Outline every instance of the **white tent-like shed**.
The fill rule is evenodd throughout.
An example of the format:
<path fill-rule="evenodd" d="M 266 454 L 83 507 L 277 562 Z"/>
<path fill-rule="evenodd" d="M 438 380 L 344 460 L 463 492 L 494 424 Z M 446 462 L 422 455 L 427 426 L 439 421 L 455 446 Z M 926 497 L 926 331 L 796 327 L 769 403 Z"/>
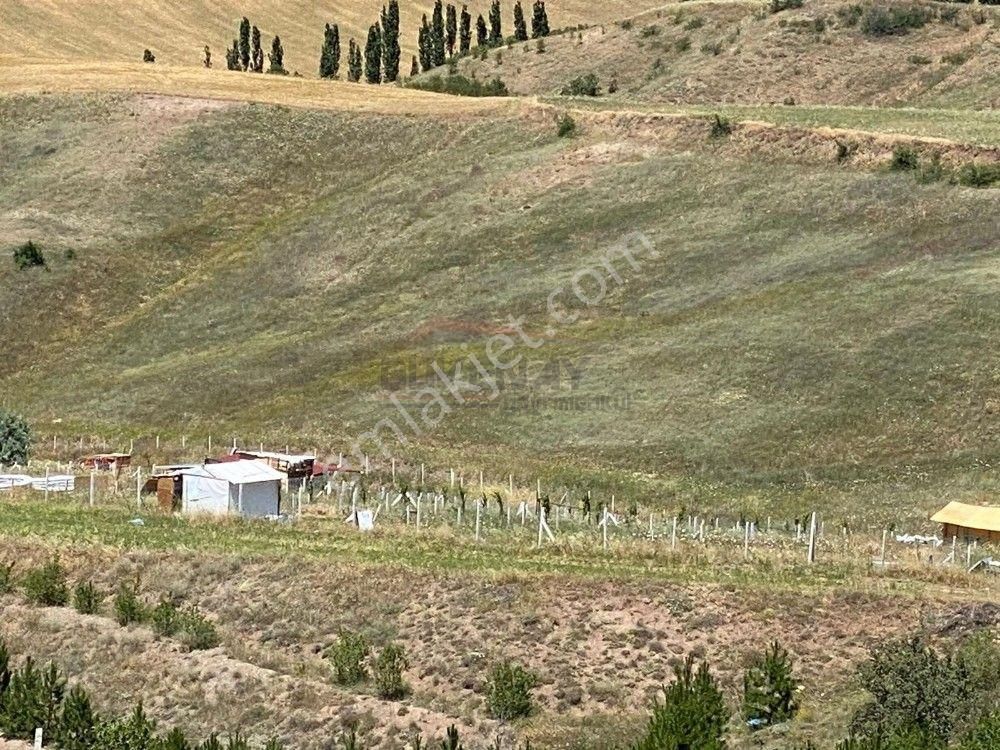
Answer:
<path fill-rule="evenodd" d="M 242 460 L 198 466 L 184 470 L 182 474 L 182 512 L 190 514 L 206 513 L 218 515 L 237 514 L 246 517 L 261 517 L 279 514 L 280 490 L 284 474 L 258 461 Z"/>

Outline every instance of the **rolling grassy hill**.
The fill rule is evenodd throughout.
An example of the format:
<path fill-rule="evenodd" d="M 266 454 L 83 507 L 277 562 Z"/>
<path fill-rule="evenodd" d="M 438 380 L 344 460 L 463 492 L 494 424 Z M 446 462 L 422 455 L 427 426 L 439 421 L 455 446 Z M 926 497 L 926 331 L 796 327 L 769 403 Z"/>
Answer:
<path fill-rule="evenodd" d="M 204 45 L 211 46 L 216 66 L 225 69 L 225 50 L 232 42 L 241 17 L 246 16 L 261 29 L 267 46 L 275 33 L 282 37 L 287 69 L 308 76 L 316 76 L 325 23 L 340 23 L 345 57 L 348 37 L 353 37 L 363 44 L 368 27 L 376 20 L 384 3 L 379 0 L 331 0 L 319 3 L 308 0 L 275 0 L 174 2 L 125 0 L 100 1 L 88 0 L 6 0 L 0 18 L 0 33 L 6 41 L 3 52 L 18 58 L 62 59 L 125 62 L 140 61 L 145 47 L 154 50 L 158 63 L 201 67 Z M 548 8 L 552 28 L 573 26 L 584 23 L 606 23 L 661 4 L 660 0 L 589 2 L 582 0 L 560 0 Z M 403 0 L 401 4 L 401 44 L 405 52 L 414 53 L 421 14 L 430 14 L 434 4 Z M 470 12 L 487 14 L 489 3 L 484 0 L 469 1 Z M 512 28 L 512 2 L 504 5 L 504 24 Z"/>
<path fill-rule="evenodd" d="M 551 94 L 560 92 L 573 78 L 593 73 L 599 77 L 602 94 L 615 82 L 618 90 L 609 100 L 685 103 L 798 104 L 991 108 L 1000 104 L 1000 8 L 932 2 L 894 4 L 923 10 L 928 15 L 925 25 L 885 36 L 865 32 L 865 10 L 873 5 L 828 0 L 809 0 L 801 8 L 772 13 L 757 2 L 688 2 L 645 12 L 615 24 L 601 24 L 548 38 L 540 54 L 534 41 L 490 53 L 486 60 L 468 58 L 459 62 L 458 71 L 483 78 L 499 75 L 516 94 Z"/>
<path fill-rule="evenodd" d="M 997 457 L 996 378 L 990 352 L 997 333 L 996 191 L 917 181 L 909 174 L 836 165 L 835 158 L 795 159 L 782 147 L 743 149 L 738 138 L 709 139 L 706 124 L 659 141 L 642 118 L 623 128 L 597 117 L 574 139 L 558 139 L 550 113 L 368 115 L 171 97 L 104 94 L 5 98 L 0 106 L 6 160 L 0 168 L 0 244 L 8 248 L 31 238 L 48 254 L 48 270 L 0 267 L 0 323 L 5 343 L 0 392 L 42 426 L 60 418 L 60 430 L 224 434 L 338 450 L 397 411 L 391 395 L 421 411 L 433 361 L 449 372 L 470 353 L 483 357 L 487 336 L 523 316 L 525 330 L 545 344 L 527 351 L 498 398 L 450 405 L 438 428 L 391 448 L 400 455 L 637 494 L 665 505 L 798 512 L 818 503 L 872 520 L 922 513 L 942 495 L 970 496 L 994 486 L 988 468 Z M 565 295 L 577 271 L 599 267 L 611 243 L 636 230 L 648 236 L 660 254 L 635 269 L 619 262 L 622 284 L 606 276 L 607 296 L 590 308 Z M 559 289 L 578 319 L 553 331 L 546 299 Z M 406 385 L 406 367 L 424 380 Z"/>

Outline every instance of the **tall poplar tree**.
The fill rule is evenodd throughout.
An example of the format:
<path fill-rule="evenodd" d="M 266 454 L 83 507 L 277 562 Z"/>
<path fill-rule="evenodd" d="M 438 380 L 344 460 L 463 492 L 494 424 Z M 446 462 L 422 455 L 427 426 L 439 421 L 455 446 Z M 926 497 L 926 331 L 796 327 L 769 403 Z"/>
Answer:
<path fill-rule="evenodd" d="M 412 60 L 410 72 L 411 77 L 418 75 L 420 73 L 420 69 L 418 59 L 416 55 L 412 56 Z"/>
<path fill-rule="evenodd" d="M 379 84 L 382 80 L 382 37 L 380 28 L 378 23 L 374 23 L 369 29 L 365 47 L 364 66 L 364 72 L 366 80 L 369 84 Z"/>
<path fill-rule="evenodd" d="M 362 76 L 363 70 L 362 60 L 359 46 L 352 37 L 349 41 L 348 68 L 348 79 L 352 82 L 358 82 Z"/>
<path fill-rule="evenodd" d="M 332 25 L 328 23 L 325 28 L 323 48 L 322 48 L 319 73 L 322 78 L 334 78 L 338 75 L 341 55 L 339 35 L 339 28 L 337 24 Z"/>
<path fill-rule="evenodd" d="M 488 35 L 486 23 L 481 13 L 477 18 L 477 47 L 486 47 Z"/>
<path fill-rule="evenodd" d="M 435 66 L 439 66 L 444 64 L 446 60 L 445 53 L 445 33 L 442 0 L 435 0 L 434 10 L 432 16 L 431 29 L 432 51 L 432 61 Z"/>
<path fill-rule="evenodd" d="M 467 5 L 463 5 L 460 18 L 459 41 L 459 51 L 461 55 L 465 55 L 469 53 L 471 46 L 471 15 L 468 11 Z"/>
<path fill-rule="evenodd" d="M 544 37 L 549 35 L 549 25 L 544 0 L 535 0 L 533 7 L 532 26 L 532 38 L 537 38 Z"/>
<path fill-rule="evenodd" d="M 421 25 L 418 36 L 418 49 L 421 68 L 424 72 L 433 67 L 432 62 L 432 53 L 431 32 L 426 15 L 423 15 Z"/>
<path fill-rule="evenodd" d="M 283 62 L 283 47 L 280 40 L 280 36 L 277 35 L 273 38 L 271 51 L 268 56 L 269 64 L 268 74 L 287 75 L 287 71 L 284 67 Z"/>
<path fill-rule="evenodd" d="M 387 9 L 383 6 L 382 17 L 382 35 L 384 78 L 385 82 L 394 82 L 399 78 L 400 58 L 401 52 L 399 42 L 399 9 L 398 0 L 390 0 Z"/>
<path fill-rule="evenodd" d="M 261 33 L 258 27 L 254 25 L 252 29 L 251 71 L 258 73 L 263 73 L 264 55 L 261 43 Z"/>
<path fill-rule="evenodd" d="M 457 23 L 457 12 L 455 6 L 449 2 L 446 11 L 446 48 L 448 57 L 453 57 L 455 52 L 458 28 Z"/>
<path fill-rule="evenodd" d="M 525 18 L 520 0 L 516 0 L 513 13 L 514 17 L 514 38 L 518 41 L 527 41 L 528 35 Z"/>
<path fill-rule="evenodd" d="M 493 0 L 489 14 L 490 25 L 489 42 L 491 46 L 499 46 L 503 43 L 501 11 L 499 0 Z"/>
<path fill-rule="evenodd" d="M 251 48 L 250 44 L 251 26 L 248 19 L 244 17 L 241 22 L 239 30 L 239 62 L 243 71 L 249 70 L 251 58 Z"/>
<path fill-rule="evenodd" d="M 227 70 L 232 71 L 238 71 L 242 69 L 241 66 L 239 44 L 238 38 L 234 40 L 231 48 L 227 49 L 226 56 L 227 66 Z"/>

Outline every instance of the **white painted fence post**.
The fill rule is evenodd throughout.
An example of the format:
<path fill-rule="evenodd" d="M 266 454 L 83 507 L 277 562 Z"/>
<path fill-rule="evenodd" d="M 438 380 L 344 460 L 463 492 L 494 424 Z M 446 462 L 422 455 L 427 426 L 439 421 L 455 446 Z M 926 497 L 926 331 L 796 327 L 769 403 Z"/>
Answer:
<path fill-rule="evenodd" d="M 137 467 L 136 476 L 136 494 L 137 508 L 141 509 L 142 505 L 141 499 L 142 481 L 142 472 L 141 467 Z"/>
<path fill-rule="evenodd" d="M 816 515 L 815 511 L 811 513 L 810 521 L 808 555 L 808 563 L 814 563 L 816 559 L 816 534 L 817 530 Z"/>
<path fill-rule="evenodd" d="M 95 491 L 96 473 L 93 469 L 91 472 L 90 479 L 89 504 L 92 508 L 95 504 Z"/>
<path fill-rule="evenodd" d="M 35 729 L 34 738 L 34 750 L 41 750 L 43 746 L 43 729 L 39 727 Z"/>
<path fill-rule="evenodd" d="M 475 541 L 480 542 L 481 519 L 481 503 L 477 499 L 476 504 L 476 509 L 475 532 Z"/>
<path fill-rule="evenodd" d="M 675 515 L 672 520 L 671 546 L 672 551 L 676 548 L 677 534 L 677 529 L 678 519 Z"/>

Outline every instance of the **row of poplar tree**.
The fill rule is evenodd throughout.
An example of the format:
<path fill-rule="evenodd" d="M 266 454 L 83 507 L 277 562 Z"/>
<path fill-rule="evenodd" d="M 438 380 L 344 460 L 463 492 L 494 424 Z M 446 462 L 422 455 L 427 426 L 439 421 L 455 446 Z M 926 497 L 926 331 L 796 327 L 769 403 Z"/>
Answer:
<path fill-rule="evenodd" d="M 261 33 L 258 27 L 252 24 L 245 16 L 241 21 L 237 38 L 234 38 L 232 46 L 226 51 L 227 69 L 233 71 L 242 71 L 264 73 L 264 55 L 261 43 Z M 272 41 L 271 51 L 268 55 L 269 64 L 268 73 L 286 75 L 287 73 L 283 61 L 283 48 L 280 37 L 276 35 Z M 210 67 L 210 54 L 206 47 L 206 67 Z"/>
<path fill-rule="evenodd" d="M 398 0 L 390 0 L 389 5 L 383 7 L 380 20 L 370 26 L 363 50 L 353 38 L 349 40 L 347 60 L 347 79 L 355 83 L 363 77 L 369 83 L 395 82 L 399 78 L 400 60 Z M 436 0 L 430 22 L 425 13 L 418 34 L 418 55 L 412 57 L 410 75 L 442 65 L 456 54 L 468 55 L 472 46 L 472 17 L 465 4 L 459 13 L 455 5 L 443 6 L 442 0 Z M 335 78 L 339 76 L 341 61 L 341 46 L 338 24 L 326 24 L 318 74 L 323 78 Z M 479 48 L 497 47 L 504 43 L 500 0 L 493 0 L 487 21 L 480 13 L 476 21 L 476 43 Z M 531 20 L 531 38 L 548 37 L 550 30 L 544 0 L 535 0 Z M 527 21 L 520 0 L 516 0 L 513 9 L 514 41 L 527 41 L 529 37 Z"/>

